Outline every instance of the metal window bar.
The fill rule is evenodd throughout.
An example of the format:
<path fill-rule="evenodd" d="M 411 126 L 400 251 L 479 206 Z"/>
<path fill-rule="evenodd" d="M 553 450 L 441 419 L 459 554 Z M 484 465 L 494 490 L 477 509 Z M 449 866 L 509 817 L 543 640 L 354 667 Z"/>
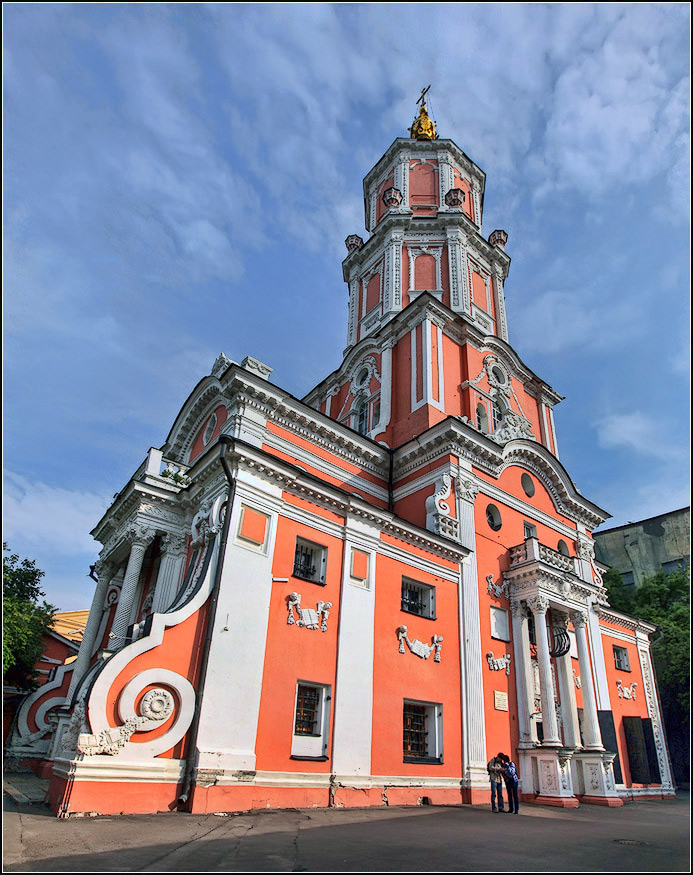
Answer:
<path fill-rule="evenodd" d="M 295 554 L 293 572 L 293 576 L 310 581 L 315 581 L 317 569 L 315 559 L 316 550 L 301 544 L 297 544 Z"/>
<path fill-rule="evenodd" d="M 403 741 L 403 753 L 405 757 L 427 757 L 426 707 L 405 703 L 403 713 L 404 722 Z"/>
<path fill-rule="evenodd" d="M 297 696 L 295 730 L 295 734 L 304 735 L 320 735 L 316 732 L 317 714 L 319 703 L 319 690 L 318 688 L 299 685 Z"/>
<path fill-rule="evenodd" d="M 547 628 L 549 643 L 549 652 L 552 657 L 560 657 L 566 655 L 570 650 L 571 642 L 567 631 L 564 626 L 552 625 Z"/>
<path fill-rule="evenodd" d="M 401 603 L 401 609 L 419 615 L 424 615 L 426 607 L 425 604 L 424 593 L 421 588 L 405 583 L 402 588 Z"/>

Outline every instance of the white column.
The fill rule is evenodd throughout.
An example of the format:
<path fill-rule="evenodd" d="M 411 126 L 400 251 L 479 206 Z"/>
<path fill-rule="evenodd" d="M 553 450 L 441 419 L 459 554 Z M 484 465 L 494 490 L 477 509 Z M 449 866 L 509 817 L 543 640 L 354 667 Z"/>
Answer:
<path fill-rule="evenodd" d="M 589 653 L 586 633 L 587 613 L 580 611 L 571 611 L 570 615 L 576 634 L 584 710 L 583 715 L 583 733 L 586 750 L 603 750 L 603 746 L 599 726 Z"/>
<path fill-rule="evenodd" d="M 180 580 L 183 561 L 186 550 L 186 540 L 184 535 L 169 533 L 161 538 L 161 557 L 152 606 L 152 612 L 165 612 L 172 603 L 177 591 Z"/>
<path fill-rule="evenodd" d="M 581 747 L 575 688 L 570 651 L 556 660 L 557 670 L 563 720 L 564 746 L 574 748 Z M 558 614 L 554 611 L 552 615 L 554 623 L 567 628 L 568 616 Z"/>
<path fill-rule="evenodd" d="M 96 638 L 102 619 L 104 601 L 109 583 L 113 576 L 113 568 L 111 564 L 100 561 L 95 564 L 95 569 L 98 579 L 85 629 L 77 658 L 74 664 L 71 681 L 67 697 L 69 702 L 79 682 L 88 668 Z"/>
<path fill-rule="evenodd" d="M 561 742 L 558 732 L 558 727 L 550 660 L 546 620 L 546 615 L 549 605 L 548 600 L 540 595 L 527 601 L 534 617 L 537 645 L 537 654 L 539 670 L 542 711 L 542 720 L 544 736 L 543 746 L 560 746 Z"/>
<path fill-rule="evenodd" d="M 535 740 L 532 731 L 532 722 L 530 718 L 530 704 L 533 712 L 533 697 L 530 686 L 530 662 L 528 624 L 524 606 L 518 599 L 511 599 L 510 604 L 512 620 L 516 683 L 518 704 L 518 718 L 520 742 L 520 747 L 531 746 Z"/>
<path fill-rule="evenodd" d="M 131 540 L 131 549 L 115 616 L 111 630 L 113 649 L 119 649 L 126 643 L 125 638 L 134 601 L 136 594 L 143 561 L 146 550 L 155 537 L 155 531 L 147 526 L 136 524 L 129 530 L 126 537 Z"/>

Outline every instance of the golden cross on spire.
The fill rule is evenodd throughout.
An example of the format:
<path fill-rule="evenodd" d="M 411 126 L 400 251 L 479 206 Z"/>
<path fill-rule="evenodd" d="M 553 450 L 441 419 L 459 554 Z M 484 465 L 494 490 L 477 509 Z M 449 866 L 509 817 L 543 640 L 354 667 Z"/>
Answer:
<path fill-rule="evenodd" d="M 420 97 L 415 103 L 420 104 L 419 116 L 415 118 L 413 123 L 409 130 L 412 138 L 428 140 L 432 140 L 437 138 L 435 122 L 429 117 L 426 106 L 425 97 L 431 86 L 430 85 L 422 89 Z"/>

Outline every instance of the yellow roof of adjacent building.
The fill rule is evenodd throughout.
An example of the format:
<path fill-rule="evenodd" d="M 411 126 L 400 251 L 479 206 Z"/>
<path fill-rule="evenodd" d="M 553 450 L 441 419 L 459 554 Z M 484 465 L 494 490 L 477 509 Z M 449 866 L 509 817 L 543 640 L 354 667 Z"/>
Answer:
<path fill-rule="evenodd" d="M 80 611 L 62 612 L 55 614 L 52 624 L 52 629 L 58 634 L 73 641 L 79 642 L 82 638 L 89 614 L 89 610 L 82 610 Z"/>

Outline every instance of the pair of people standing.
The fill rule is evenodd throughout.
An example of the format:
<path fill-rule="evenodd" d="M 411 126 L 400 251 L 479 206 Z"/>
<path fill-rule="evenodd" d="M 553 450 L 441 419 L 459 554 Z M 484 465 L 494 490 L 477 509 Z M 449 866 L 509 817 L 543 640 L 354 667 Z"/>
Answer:
<path fill-rule="evenodd" d="M 518 780 L 517 771 L 515 765 L 505 753 L 499 753 L 488 762 L 487 769 L 491 783 L 491 802 L 493 811 L 504 812 L 504 804 L 502 786 L 505 782 L 508 798 L 508 813 L 519 813 Z"/>

